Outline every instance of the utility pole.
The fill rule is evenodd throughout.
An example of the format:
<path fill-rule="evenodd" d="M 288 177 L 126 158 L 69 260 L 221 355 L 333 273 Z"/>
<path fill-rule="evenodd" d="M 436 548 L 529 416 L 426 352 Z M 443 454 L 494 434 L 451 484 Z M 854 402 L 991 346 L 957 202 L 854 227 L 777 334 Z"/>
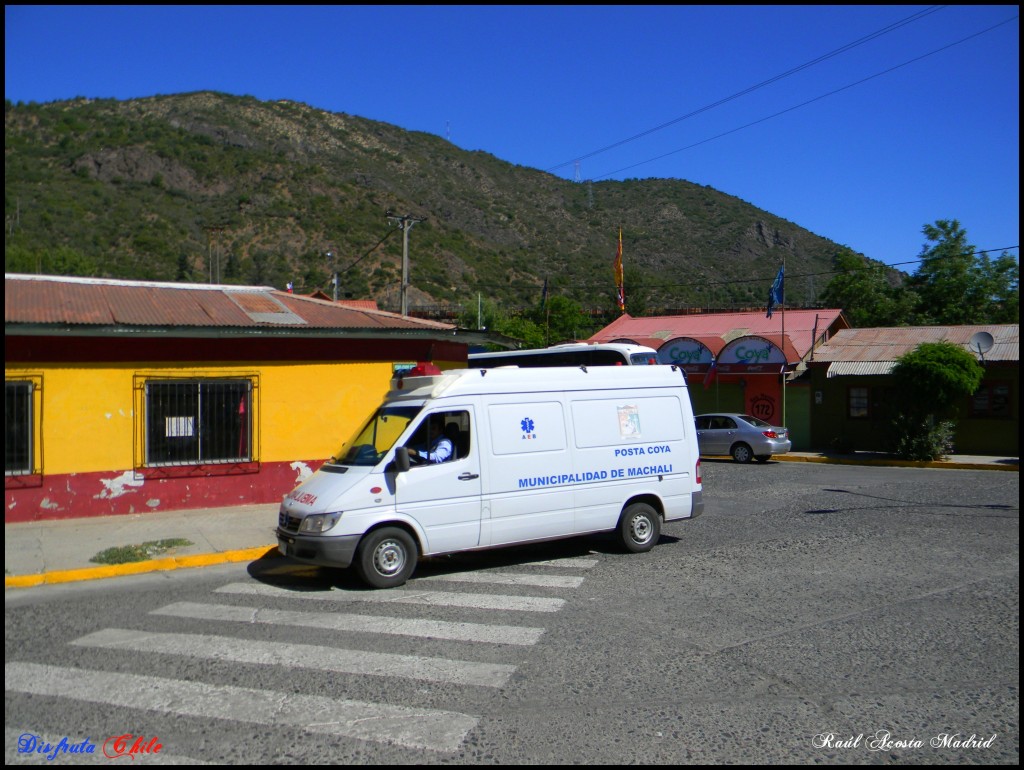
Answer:
<path fill-rule="evenodd" d="M 207 226 L 203 228 L 207 231 L 208 237 L 208 254 L 207 265 L 209 272 L 209 280 L 211 284 L 216 284 L 220 283 L 221 277 L 221 266 L 220 264 L 221 252 L 220 242 L 218 234 L 226 229 L 224 226 Z M 214 265 L 214 250 L 215 244 L 217 252 L 216 267 Z"/>
<path fill-rule="evenodd" d="M 327 251 L 326 254 L 328 261 L 329 268 L 333 270 L 333 275 L 332 279 L 333 287 L 333 301 L 336 302 L 338 301 L 339 292 L 338 288 L 339 278 L 336 264 L 334 261 L 334 256 L 332 251 Z"/>
<path fill-rule="evenodd" d="M 423 218 L 416 218 L 409 215 L 394 215 L 389 209 L 386 213 L 387 218 L 396 223 L 403 232 L 403 252 L 401 294 L 401 316 L 408 316 L 409 261 L 408 250 L 408 232 L 417 223 L 424 221 Z"/>

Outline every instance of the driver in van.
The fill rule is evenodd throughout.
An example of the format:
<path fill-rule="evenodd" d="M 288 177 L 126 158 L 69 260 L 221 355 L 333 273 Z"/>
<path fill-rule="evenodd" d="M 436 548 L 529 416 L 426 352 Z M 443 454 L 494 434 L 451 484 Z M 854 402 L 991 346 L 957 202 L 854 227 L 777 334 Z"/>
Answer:
<path fill-rule="evenodd" d="M 436 420 L 431 420 L 429 426 L 429 439 L 426 451 L 421 451 L 413 447 L 408 448 L 411 457 L 430 463 L 443 463 L 452 457 L 454 448 L 451 440 L 443 434 L 441 423 Z"/>

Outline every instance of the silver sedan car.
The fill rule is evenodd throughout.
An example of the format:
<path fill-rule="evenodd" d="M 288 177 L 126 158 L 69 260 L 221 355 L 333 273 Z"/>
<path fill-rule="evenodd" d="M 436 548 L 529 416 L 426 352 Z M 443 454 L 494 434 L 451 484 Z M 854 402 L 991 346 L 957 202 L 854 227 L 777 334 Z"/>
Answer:
<path fill-rule="evenodd" d="M 700 455 L 731 455 L 736 462 L 749 463 L 753 458 L 760 462 L 767 462 L 773 455 L 786 453 L 792 448 L 787 428 L 775 426 L 751 415 L 735 413 L 701 414 L 695 417 Z"/>

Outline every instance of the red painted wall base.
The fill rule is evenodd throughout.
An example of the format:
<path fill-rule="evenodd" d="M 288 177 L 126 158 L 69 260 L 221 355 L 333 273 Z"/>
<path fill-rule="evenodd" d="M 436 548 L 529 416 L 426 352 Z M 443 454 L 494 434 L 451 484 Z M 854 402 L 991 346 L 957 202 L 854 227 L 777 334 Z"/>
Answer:
<path fill-rule="evenodd" d="M 5 523 L 13 523 L 164 511 L 270 503 L 278 502 L 302 480 L 322 465 L 323 459 L 291 462 L 265 463 L 248 467 L 240 472 L 238 466 L 225 467 L 222 472 L 212 465 L 201 475 L 164 478 L 146 478 L 133 470 L 7 478 L 5 486 Z"/>

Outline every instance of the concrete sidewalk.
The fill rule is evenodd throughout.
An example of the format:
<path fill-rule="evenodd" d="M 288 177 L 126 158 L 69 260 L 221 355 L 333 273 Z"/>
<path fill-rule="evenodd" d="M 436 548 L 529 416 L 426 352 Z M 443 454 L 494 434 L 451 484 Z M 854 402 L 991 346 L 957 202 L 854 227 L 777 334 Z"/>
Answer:
<path fill-rule="evenodd" d="M 10 588 L 93 579 L 222 563 L 254 560 L 276 550 L 277 503 L 236 507 L 150 513 L 116 516 L 5 524 L 5 587 Z M 927 463 L 899 461 L 881 453 L 860 452 L 848 455 L 795 452 L 774 457 L 773 461 L 881 465 L 888 466 L 1019 471 L 1019 458 L 954 455 L 945 460 Z M 190 544 L 171 547 L 148 560 L 112 565 L 98 564 L 90 560 L 107 549 L 120 546 L 137 546 L 172 539 L 188 540 Z"/>
<path fill-rule="evenodd" d="M 230 562 L 255 560 L 277 546 L 275 533 L 279 503 L 221 508 L 202 509 L 5 524 L 5 588 L 24 587 L 50 583 L 67 582 Z M 120 546 L 135 546 L 172 539 L 188 540 L 190 545 L 175 546 L 154 555 L 152 559 L 122 564 L 104 565 L 89 560 L 106 550 Z"/>

